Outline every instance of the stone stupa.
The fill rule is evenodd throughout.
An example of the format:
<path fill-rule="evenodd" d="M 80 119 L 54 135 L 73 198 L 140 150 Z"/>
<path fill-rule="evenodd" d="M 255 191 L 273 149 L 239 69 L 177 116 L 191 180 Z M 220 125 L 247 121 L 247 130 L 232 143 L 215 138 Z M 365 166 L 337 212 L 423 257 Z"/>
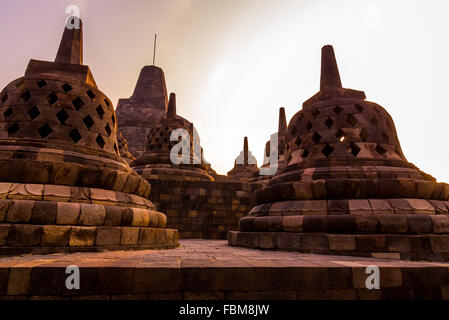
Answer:
<path fill-rule="evenodd" d="M 393 120 L 386 110 L 376 103 L 366 101 L 364 92 L 343 88 L 341 82 L 332 46 L 325 46 L 322 50 L 320 91 L 303 104 L 303 109 L 294 115 L 288 126 L 286 144 L 285 163 L 267 185 L 256 193 L 258 205 L 252 209 L 248 216 L 239 220 L 240 232 L 230 232 L 229 244 L 261 248 L 274 248 L 318 253 L 386 257 L 406 259 L 449 260 L 449 185 L 439 182 L 407 161 L 402 152 Z"/>
<path fill-rule="evenodd" d="M 150 129 L 147 139 L 146 148 L 144 153 L 134 161 L 130 163 L 131 167 L 146 179 L 153 180 L 203 181 L 213 181 L 214 179 L 209 173 L 215 172 L 210 168 L 210 164 L 204 160 L 203 154 L 198 135 L 192 123 L 177 115 L 176 108 L 176 95 L 171 93 L 166 117 L 155 126 Z M 189 147 L 189 154 L 186 159 L 188 163 L 181 163 L 177 164 L 173 163 L 170 155 L 173 147 L 181 141 L 179 137 L 177 141 L 171 141 L 170 138 L 173 131 L 179 129 L 184 130 L 188 134 L 185 138 Z M 199 152 L 195 152 L 196 148 L 200 148 Z M 177 155 L 181 156 L 180 151 Z"/>
<path fill-rule="evenodd" d="M 0 254 L 49 253 L 53 252 L 167 248 L 178 247 L 177 230 L 165 229 L 166 216 L 156 210 L 154 206 L 147 198 L 151 189 L 150 184 L 133 171 L 120 156 L 117 144 L 117 120 L 112 103 L 107 96 L 98 89 L 89 67 L 83 64 L 83 33 L 81 20 L 76 17 L 70 17 L 64 31 L 55 62 L 30 60 L 24 76 L 11 82 L 0 94 Z M 79 28 L 69 28 L 69 22 L 79 24 Z"/>
<path fill-rule="evenodd" d="M 229 179 L 237 181 L 245 182 L 249 182 L 256 178 L 259 174 L 259 170 L 257 166 L 257 161 L 256 159 L 249 150 L 248 145 L 248 138 L 244 136 L 244 142 L 243 151 L 240 152 L 239 156 L 235 159 L 234 168 L 227 173 Z"/>

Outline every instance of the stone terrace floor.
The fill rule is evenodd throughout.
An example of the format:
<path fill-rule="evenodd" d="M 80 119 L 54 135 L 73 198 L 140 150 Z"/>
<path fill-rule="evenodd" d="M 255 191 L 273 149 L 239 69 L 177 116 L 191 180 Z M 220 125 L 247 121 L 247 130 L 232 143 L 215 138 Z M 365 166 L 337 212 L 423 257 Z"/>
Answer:
<path fill-rule="evenodd" d="M 4 299 L 55 298 L 78 299 L 112 299 L 116 298 L 153 299 L 422 299 L 449 299 L 449 263 L 408 261 L 355 257 L 308 254 L 280 251 L 266 251 L 228 246 L 226 240 L 181 240 L 180 248 L 168 250 L 92 252 L 25 256 L 0 258 L 0 297 Z M 66 275 L 65 268 L 71 264 L 80 267 L 81 290 L 66 290 L 65 285 Z M 369 264 L 380 267 L 380 290 L 369 290 L 365 288 L 366 268 Z"/>

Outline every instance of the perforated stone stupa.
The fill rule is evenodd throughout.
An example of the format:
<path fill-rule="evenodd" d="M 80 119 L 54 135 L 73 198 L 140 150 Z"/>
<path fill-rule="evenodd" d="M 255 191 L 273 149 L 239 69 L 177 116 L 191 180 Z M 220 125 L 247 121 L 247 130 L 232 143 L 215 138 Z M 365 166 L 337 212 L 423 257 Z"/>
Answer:
<path fill-rule="evenodd" d="M 134 170 L 147 179 L 166 180 L 200 181 L 203 180 L 212 181 L 215 179 L 207 172 L 212 172 L 209 164 L 204 161 L 202 148 L 200 146 L 199 138 L 192 123 L 177 115 L 176 110 L 176 97 L 174 93 L 171 93 L 166 117 L 162 120 L 154 127 L 150 129 L 147 139 L 145 153 L 130 164 Z M 181 137 L 176 141 L 170 141 L 173 130 L 184 129 L 188 136 L 184 137 L 188 143 L 189 155 L 186 163 L 174 164 L 170 155 L 172 148 L 180 142 Z M 178 150 L 178 156 L 181 156 L 182 150 Z M 196 148 L 200 148 L 197 155 Z"/>
<path fill-rule="evenodd" d="M 120 130 L 127 141 L 129 150 L 135 157 L 141 156 L 145 151 L 145 142 L 151 128 L 156 126 L 166 115 L 168 99 L 164 73 L 161 68 L 154 66 L 144 66 L 141 71 L 135 88 L 132 96 L 128 99 L 119 99 L 116 110 L 119 121 L 118 125 Z"/>
<path fill-rule="evenodd" d="M 266 174 L 259 174 L 252 182 L 267 183 L 278 169 L 284 162 L 285 146 L 286 137 L 287 133 L 287 126 L 286 119 L 285 110 L 282 106 L 279 110 L 279 116 L 277 138 L 278 138 L 277 153 L 277 163 L 270 163 L 270 154 L 275 150 L 271 150 L 270 145 L 271 137 L 266 143 L 264 151 L 264 157 L 263 164 L 260 169 L 269 173 L 269 168 L 271 167 L 274 173 Z"/>
<path fill-rule="evenodd" d="M 248 138 L 244 136 L 244 141 L 243 150 L 236 159 L 234 164 L 234 168 L 227 173 L 229 178 L 232 180 L 248 182 L 252 180 L 258 176 L 259 170 L 257 166 L 257 161 L 248 148 Z"/>
<path fill-rule="evenodd" d="M 284 165 L 265 187 L 256 192 L 258 205 L 252 209 L 248 216 L 240 220 L 240 232 L 230 232 L 229 240 L 230 245 L 296 250 L 308 252 L 387 257 L 411 259 L 449 260 L 449 222 L 448 209 L 449 185 L 439 182 L 407 161 L 402 152 L 393 120 L 386 110 L 376 103 L 366 101 L 364 92 L 343 88 L 341 82 L 332 46 L 325 46 L 322 50 L 321 79 L 320 91 L 303 104 L 303 109 L 296 113 L 288 125 Z"/>
<path fill-rule="evenodd" d="M 178 246 L 177 230 L 165 229 L 166 221 L 165 215 L 157 211 L 152 203 L 146 199 L 151 189 L 150 184 L 133 171 L 119 155 L 116 136 L 117 120 L 111 101 L 98 89 L 88 66 L 83 65 L 82 22 L 79 29 L 65 28 L 57 56 L 54 62 L 30 60 L 24 76 L 11 82 L 0 94 L 0 254 L 36 253 L 114 249 L 172 248 Z"/>

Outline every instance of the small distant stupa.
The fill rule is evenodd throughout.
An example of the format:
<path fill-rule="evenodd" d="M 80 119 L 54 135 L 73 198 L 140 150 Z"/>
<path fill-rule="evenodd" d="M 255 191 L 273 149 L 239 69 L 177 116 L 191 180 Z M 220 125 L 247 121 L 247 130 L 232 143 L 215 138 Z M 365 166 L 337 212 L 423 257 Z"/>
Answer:
<path fill-rule="evenodd" d="M 244 136 L 244 142 L 243 149 L 238 156 L 235 161 L 234 168 L 228 172 L 228 177 L 232 180 L 248 182 L 255 178 L 258 174 L 259 170 L 257 166 L 257 161 L 256 159 L 249 150 L 248 145 L 248 138 Z"/>

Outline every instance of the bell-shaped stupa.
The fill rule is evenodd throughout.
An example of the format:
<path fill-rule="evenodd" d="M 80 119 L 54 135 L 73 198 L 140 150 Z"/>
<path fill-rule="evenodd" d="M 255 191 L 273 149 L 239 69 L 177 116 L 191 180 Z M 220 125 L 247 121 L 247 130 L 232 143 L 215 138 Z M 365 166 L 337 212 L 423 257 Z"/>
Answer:
<path fill-rule="evenodd" d="M 303 109 L 296 113 L 288 125 L 284 163 L 265 188 L 258 190 L 256 196 L 258 205 L 252 209 L 248 216 L 240 220 L 240 232 L 230 232 L 229 244 L 265 248 L 287 249 L 310 252 L 368 256 L 386 256 L 394 258 L 411 259 L 449 260 L 449 184 L 440 183 L 407 161 L 402 152 L 393 120 L 386 110 L 376 103 L 366 101 L 364 92 L 343 88 L 341 82 L 332 46 L 325 46 L 322 50 L 320 91 L 303 104 Z"/>
<path fill-rule="evenodd" d="M 259 170 L 257 166 L 257 161 L 256 159 L 249 150 L 248 145 L 248 138 L 244 137 L 243 151 L 240 152 L 239 156 L 235 159 L 234 168 L 227 173 L 229 179 L 239 181 L 245 182 L 249 182 L 258 177 Z"/>
<path fill-rule="evenodd" d="M 157 211 L 152 203 L 146 199 L 151 189 L 150 184 L 132 170 L 120 156 L 117 143 L 117 121 L 112 102 L 98 89 L 88 66 L 83 65 L 82 21 L 76 17 L 70 17 L 65 28 L 55 62 L 30 60 L 24 76 L 11 82 L 0 94 L 0 254 L 43 253 L 47 252 L 127 249 L 170 248 L 177 246 L 177 230 L 165 229 L 166 221 L 165 215 Z"/>
<path fill-rule="evenodd" d="M 176 108 L 176 95 L 171 92 L 166 117 L 155 126 L 150 129 L 147 139 L 145 153 L 129 164 L 133 169 L 145 178 L 151 180 L 168 180 L 199 181 L 203 180 L 212 181 L 215 179 L 207 172 L 213 172 L 210 168 L 210 166 L 204 159 L 199 137 L 192 123 L 177 115 Z"/>

